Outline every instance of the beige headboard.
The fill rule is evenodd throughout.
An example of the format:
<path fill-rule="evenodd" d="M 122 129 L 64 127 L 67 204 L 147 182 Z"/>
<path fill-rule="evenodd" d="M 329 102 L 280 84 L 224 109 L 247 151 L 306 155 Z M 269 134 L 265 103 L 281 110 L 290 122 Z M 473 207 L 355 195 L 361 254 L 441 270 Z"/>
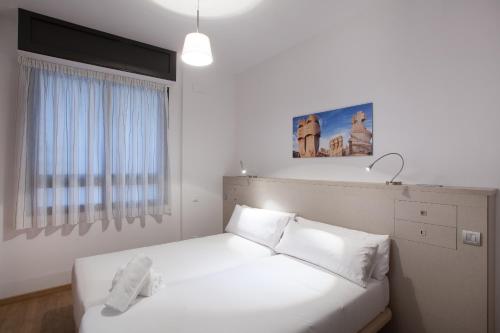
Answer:
<path fill-rule="evenodd" d="M 443 333 L 494 332 L 494 206 L 496 190 L 489 189 L 406 185 L 390 186 L 383 184 L 240 177 L 224 177 L 224 225 L 227 224 L 236 203 L 257 207 L 294 212 L 306 218 L 374 233 L 392 235 L 390 283 L 391 289 L 390 305 L 394 317 L 386 331 L 416 333 L 428 332 Z M 481 246 L 474 246 L 462 243 L 462 230 L 481 232 Z"/>

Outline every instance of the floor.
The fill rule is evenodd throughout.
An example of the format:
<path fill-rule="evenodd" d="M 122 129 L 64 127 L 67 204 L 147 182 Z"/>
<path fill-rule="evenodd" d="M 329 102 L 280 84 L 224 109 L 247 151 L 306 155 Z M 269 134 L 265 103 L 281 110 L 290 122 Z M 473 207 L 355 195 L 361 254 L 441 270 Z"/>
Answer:
<path fill-rule="evenodd" d="M 0 306 L 0 333 L 72 333 L 76 332 L 73 321 L 72 304 L 72 296 L 70 290 L 65 290 L 27 300 L 17 302 L 7 305 Z"/>

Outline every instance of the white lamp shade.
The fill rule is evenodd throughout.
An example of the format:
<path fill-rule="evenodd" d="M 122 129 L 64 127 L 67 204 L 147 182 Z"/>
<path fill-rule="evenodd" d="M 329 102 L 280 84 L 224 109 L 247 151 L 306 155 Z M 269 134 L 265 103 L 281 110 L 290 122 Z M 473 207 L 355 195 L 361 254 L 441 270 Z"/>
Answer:
<path fill-rule="evenodd" d="M 206 66 L 211 64 L 213 60 L 210 43 L 208 36 L 202 33 L 197 32 L 193 32 L 186 35 L 185 39 L 181 58 L 184 63 L 194 66 Z"/>

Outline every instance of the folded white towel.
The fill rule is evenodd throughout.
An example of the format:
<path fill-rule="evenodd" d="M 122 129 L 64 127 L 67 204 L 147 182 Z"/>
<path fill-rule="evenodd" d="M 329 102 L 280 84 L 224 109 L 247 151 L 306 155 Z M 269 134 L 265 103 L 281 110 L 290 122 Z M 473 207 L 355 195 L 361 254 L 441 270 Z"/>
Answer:
<path fill-rule="evenodd" d="M 126 266 L 122 273 L 121 277 L 120 277 L 112 288 L 105 303 L 108 306 L 118 311 L 123 312 L 128 309 L 129 305 L 134 301 L 144 285 L 145 282 L 148 277 L 152 265 L 152 261 L 150 258 L 143 256 L 138 256 L 130 261 Z"/>
<path fill-rule="evenodd" d="M 149 277 L 146 281 L 140 292 L 140 295 L 143 296 L 147 297 L 151 296 L 157 292 L 160 289 L 164 287 L 164 283 L 162 274 L 158 272 L 151 268 L 150 272 Z"/>
<path fill-rule="evenodd" d="M 154 268 L 151 268 L 147 277 L 139 293 L 140 296 L 148 297 L 153 295 L 155 293 L 160 289 L 164 287 L 163 275 L 155 270 Z M 111 291 L 122 276 L 126 265 L 119 267 L 112 281 Z"/>

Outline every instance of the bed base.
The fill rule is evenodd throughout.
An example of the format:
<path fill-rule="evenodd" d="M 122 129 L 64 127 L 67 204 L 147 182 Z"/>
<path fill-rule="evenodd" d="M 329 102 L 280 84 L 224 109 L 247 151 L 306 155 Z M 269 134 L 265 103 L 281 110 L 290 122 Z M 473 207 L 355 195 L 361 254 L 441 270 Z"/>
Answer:
<path fill-rule="evenodd" d="M 387 308 L 377 316 L 374 319 L 358 332 L 359 333 L 374 333 L 378 332 L 390 321 L 392 317 L 392 313 L 390 309 L 391 308 Z"/>

